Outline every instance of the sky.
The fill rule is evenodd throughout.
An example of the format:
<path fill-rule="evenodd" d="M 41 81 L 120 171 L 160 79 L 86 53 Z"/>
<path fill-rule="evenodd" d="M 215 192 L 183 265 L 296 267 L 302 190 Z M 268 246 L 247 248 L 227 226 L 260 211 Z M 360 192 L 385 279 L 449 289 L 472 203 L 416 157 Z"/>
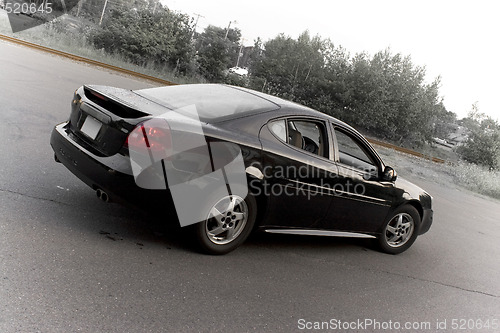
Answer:
<path fill-rule="evenodd" d="M 500 18 L 500 1 L 490 0 L 462 1 L 438 0 L 400 1 L 390 0 L 336 0 L 322 1 L 314 0 L 304 1 L 262 0 L 238 1 L 220 0 L 216 1 L 196 0 L 161 0 L 168 8 L 185 13 L 195 18 L 200 15 L 196 31 L 201 31 L 210 24 L 226 28 L 231 21 L 231 27 L 240 28 L 244 45 L 253 45 L 253 41 L 259 36 L 264 42 L 282 33 L 295 39 L 306 30 L 325 39 L 329 37 L 335 45 L 344 47 L 353 56 L 359 52 L 366 52 L 372 55 L 389 47 L 393 54 L 400 53 L 405 56 L 410 56 L 414 65 L 426 67 L 426 78 L 429 83 L 440 75 L 441 81 L 440 91 L 445 107 L 462 118 L 472 109 L 472 104 L 476 103 L 480 111 L 500 121 L 500 107 L 497 102 L 500 74 Z"/>

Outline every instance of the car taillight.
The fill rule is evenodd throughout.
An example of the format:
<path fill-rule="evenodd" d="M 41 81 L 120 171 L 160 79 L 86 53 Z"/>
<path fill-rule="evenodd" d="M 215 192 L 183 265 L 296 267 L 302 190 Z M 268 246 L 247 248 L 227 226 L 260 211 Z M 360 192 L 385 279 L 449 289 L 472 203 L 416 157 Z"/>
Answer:
<path fill-rule="evenodd" d="M 141 154 L 152 154 L 152 157 L 157 161 L 171 155 L 172 141 L 169 124 L 163 119 L 152 119 L 136 126 L 132 132 L 128 136 L 124 146 L 128 148 L 130 153 L 134 152 Z"/>
<path fill-rule="evenodd" d="M 107 101 L 108 99 L 102 95 L 94 91 L 90 91 L 91 94 L 97 98 L 104 101 Z"/>

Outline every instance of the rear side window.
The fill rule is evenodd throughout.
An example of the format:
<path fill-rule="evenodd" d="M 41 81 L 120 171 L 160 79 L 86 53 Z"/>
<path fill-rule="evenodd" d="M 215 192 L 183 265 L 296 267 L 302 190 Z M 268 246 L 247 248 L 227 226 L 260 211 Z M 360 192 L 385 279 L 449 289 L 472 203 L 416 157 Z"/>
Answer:
<path fill-rule="evenodd" d="M 287 141 L 286 136 L 286 121 L 284 120 L 280 120 L 270 123 L 270 126 L 269 126 L 272 133 L 276 135 L 279 139 L 285 142 Z"/>
<path fill-rule="evenodd" d="M 299 148 L 309 153 L 328 158 L 328 149 L 326 129 L 325 125 L 321 121 L 288 119 L 286 120 L 280 120 L 274 121 L 269 124 L 269 129 L 277 138 L 286 143 L 297 148 Z"/>

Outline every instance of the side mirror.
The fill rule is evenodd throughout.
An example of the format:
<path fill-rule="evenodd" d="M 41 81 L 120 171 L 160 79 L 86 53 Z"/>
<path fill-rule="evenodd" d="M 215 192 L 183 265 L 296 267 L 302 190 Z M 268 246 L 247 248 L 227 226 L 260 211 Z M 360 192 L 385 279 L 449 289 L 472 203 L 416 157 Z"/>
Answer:
<path fill-rule="evenodd" d="M 392 167 L 388 166 L 386 166 L 384 170 L 384 172 L 382 178 L 383 181 L 388 181 L 392 182 L 396 181 L 397 177 L 397 173 Z"/>

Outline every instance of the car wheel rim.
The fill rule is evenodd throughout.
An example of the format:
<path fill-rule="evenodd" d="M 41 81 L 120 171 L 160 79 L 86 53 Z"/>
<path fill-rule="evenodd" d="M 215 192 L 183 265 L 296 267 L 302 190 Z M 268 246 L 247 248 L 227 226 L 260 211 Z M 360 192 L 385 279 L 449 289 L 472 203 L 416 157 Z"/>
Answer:
<path fill-rule="evenodd" d="M 228 244 L 237 238 L 243 230 L 247 222 L 248 216 L 248 207 L 243 198 L 235 195 L 231 195 L 223 198 L 213 205 L 208 214 L 205 225 L 205 231 L 210 241 L 218 245 Z"/>
<path fill-rule="evenodd" d="M 413 234 L 414 230 L 414 221 L 410 214 L 404 213 L 400 213 L 393 217 L 390 222 L 386 226 L 384 234 L 385 238 L 387 244 L 391 247 L 397 248 L 402 246 L 408 242 Z"/>

